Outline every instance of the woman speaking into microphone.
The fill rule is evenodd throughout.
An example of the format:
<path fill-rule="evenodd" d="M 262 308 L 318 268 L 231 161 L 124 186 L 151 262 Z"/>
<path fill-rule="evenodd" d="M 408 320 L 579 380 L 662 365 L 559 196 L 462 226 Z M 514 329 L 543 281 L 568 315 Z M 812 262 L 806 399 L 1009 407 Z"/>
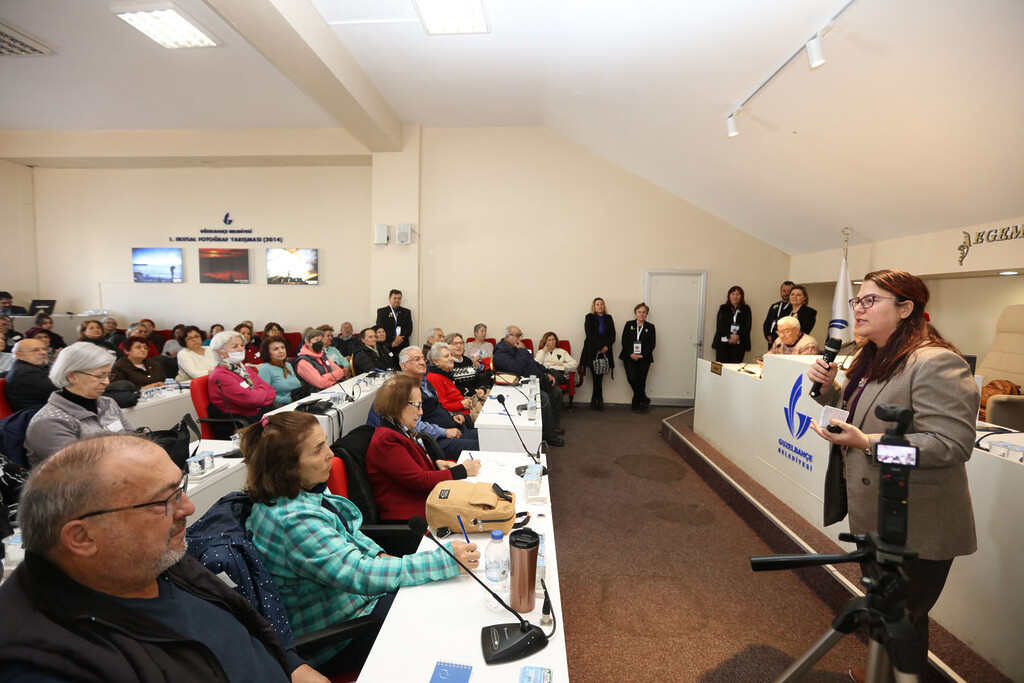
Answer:
<path fill-rule="evenodd" d="M 965 464 L 973 452 L 980 395 L 968 365 L 955 346 L 943 338 L 924 314 L 930 293 L 921 279 L 901 270 L 881 270 L 867 274 L 857 296 L 849 301 L 854 314 L 856 335 L 865 339 L 847 372 L 842 389 L 835 382 L 838 367 L 819 358 L 808 370 L 807 377 L 823 387 L 818 403 L 841 406 L 850 413 L 846 422 L 830 421 L 842 431 L 834 434 L 812 420 L 811 428 L 841 452 L 846 482 L 826 476 L 826 481 L 836 481 L 835 490 L 825 490 L 826 525 L 839 521 L 847 514 L 837 503 L 845 485 L 851 533 L 860 535 L 878 529 L 880 467 L 871 455 L 889 424 L 875 417 L 875 408 L 880 404 L 912 409 L 913 421 L 905 438 L 919 449 L 917 467 L 911 471 L 909 482 L 907 547 L 920 555 L 904 565 L 909 581 L 907 605 L 917 636 L 915 652 L 924 668 L 928 649 L 928 611 L 940 596 L 954 557 L 973 553 L 977 548 L 972 506 Z M 856 681 L 858 669 L 850 672 Z"/>

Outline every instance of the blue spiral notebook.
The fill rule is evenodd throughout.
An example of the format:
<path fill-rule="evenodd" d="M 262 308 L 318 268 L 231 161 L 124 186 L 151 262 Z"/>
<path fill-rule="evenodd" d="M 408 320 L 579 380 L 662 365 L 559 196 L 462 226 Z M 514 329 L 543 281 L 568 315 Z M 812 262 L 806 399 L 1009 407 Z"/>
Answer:
<path fill-rule="evenodd" d="M 452 662 L 438 661 L 435 665 L 432 675 L 430 679 L 430 683 L 467 683 L 470 679 L 472 669 L 471 665 Z"/>

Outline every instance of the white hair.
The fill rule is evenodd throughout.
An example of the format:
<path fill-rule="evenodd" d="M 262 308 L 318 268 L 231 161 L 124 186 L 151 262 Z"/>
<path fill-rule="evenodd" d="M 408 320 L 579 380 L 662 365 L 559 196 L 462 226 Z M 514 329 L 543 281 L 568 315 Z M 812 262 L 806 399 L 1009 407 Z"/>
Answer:
<path fill-rule="evenodd" d="M 795 316 L 790 315 L 779 318 L 776 324 L 776 328 L 779 328 L 785 322 L 788 326 L 796 328 L 800 328 L 801 327 L 799 319 Z"/>
<path fill-rule="evenodd" d="M 240 333 L 232 330 L 225 330 L 218 333 L 212 337 L 209 347 L 215 353 L 222 351 L 225 346 L 234 338 L 244 339 Z"/>
<path fill-rule="evenodd" d="M 404 347 L 399 354 L 399 361 L 400 365 L 403 365 L 409 361 L 409 356 L 413 350 L 422 350 L 418 347 L 412 346 Z"/>
<path fill-rule="evenodd" d="M 57 357 L 49 373 L 50 380 L 58 388 L 67 388 L 70 384 L 66 377 L 71 373 L 92 370 L 113 364 L 115 357 L 113 352 L 90 342 L 76 342 L 64 349 Z"/>
<path fill-rule="evenodd" d="M 452 350 L 448 343 L 444 342 L 437 342 L 431 346 L 428 354 L 428 358 L 430 362 L 434 363 L 440 356 L 441 351 L 445 349 Z"/>

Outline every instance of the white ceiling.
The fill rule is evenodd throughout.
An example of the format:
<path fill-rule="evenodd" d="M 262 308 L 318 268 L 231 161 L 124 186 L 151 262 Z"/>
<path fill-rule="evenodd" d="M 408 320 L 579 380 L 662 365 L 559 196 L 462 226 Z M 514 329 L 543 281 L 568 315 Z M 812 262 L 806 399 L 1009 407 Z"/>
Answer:
<path fill-rule="evenodd" d="M 724 117 L 847 2 L 840 0 L 486 0 L 493 32 L 475 36 L 425 36 L 409 0 L 312 0 L 315 6 L 396 114 L 405 122 L 442 127 L 543 125 L 791 255 L 842 246 L 841 227 L 852 227 L 854 244 L 1014 218 L 1024 214 L 1024 59 L 1019 48 L 1024 27 L 1022 0 L 858 0 L 823 39 L 827 64 L 811 72 L 802 53 L 738 116 L 739 137 L 726 138 Z M 231 27 L 200 0 L 177 0 L 178 4 L 216 34 L 225 45 L 213 50 L 164 50 L 113 16 L 105 0 L 0 0 L 0 21 L 53 47 L 54 56 L 0 59 L 0 131 L 57 130 L 318 128 L 344 126 L 247 42 L 236 14 Z M 271 0 L 281 6 L 305 0 Z"/>

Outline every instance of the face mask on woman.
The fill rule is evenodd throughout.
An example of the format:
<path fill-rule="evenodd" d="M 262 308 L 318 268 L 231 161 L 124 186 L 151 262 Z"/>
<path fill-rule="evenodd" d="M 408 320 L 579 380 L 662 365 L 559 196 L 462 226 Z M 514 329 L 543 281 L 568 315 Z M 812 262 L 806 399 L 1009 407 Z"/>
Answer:
<path fill-rule="evenodd" d="M 323 342 L 321 341 L 317 341 L 312 344 L 312 350 L 317 353 L 321 352 L 323 348 Z"/>
<path fill-rule="evenodd" d="M 229 362 L 235 364 L 239 364 L 243 362 L 245 358 L 245 351 L 237 351 L 235 352 L 229 352 L 226 359 Z"/>

